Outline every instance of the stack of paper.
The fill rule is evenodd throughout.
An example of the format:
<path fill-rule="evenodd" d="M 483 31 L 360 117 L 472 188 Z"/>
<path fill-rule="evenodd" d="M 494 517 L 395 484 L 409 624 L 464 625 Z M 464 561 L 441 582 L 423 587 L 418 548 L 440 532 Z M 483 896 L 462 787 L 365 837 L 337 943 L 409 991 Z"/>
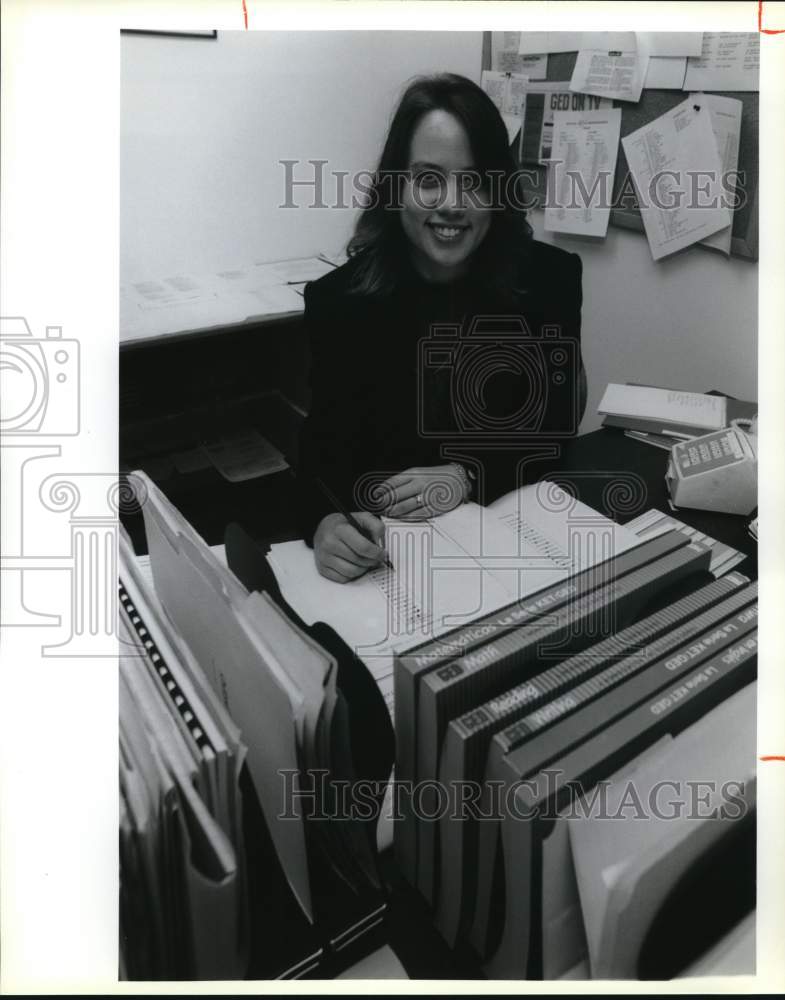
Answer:
<path fill-rule="evenodd" d="M 675 439 L 690 437 L 727 427 L 732 419 L 746 417 L 757 411 L 756 404 L 730 399 L 723 396 L 640 385 L 609 383 L 598 407 L 598 413 L 604 416 L 603 426 L 613 426 L 670 436 Z"/>
<path fill-rule="evenodd" d="M 120 544 L 119 638 L 137 653 L 120 658 L 120 792 L 121 932 L 126 976 L 136 979 L 222 979 L 243 977 L 248 957 L 248 931 L 245 869 L 238 777 L 246 753 L 239 731 L 209 685 L 196 660 L 153 600 L 124 532 Z"/>
<path fill-rule="evenodd" d="M 302 291 L 305 283 L 317 279 L 334 268 L 334 263 L 320 257 L 309 257 L 283 261 L 263 262 L 225 268 L 216 273 L 199 275 L 181 274 L 164 278 L 133 283 L 120 288 L 120 341 L 138 340 L 196 330 L 204 330 L 227 325 L 295 315 L 303 311 Z"/>
<path fill-rule="evenodd" d="M 365 832 L 355 822 L 309 824 L 301 792 L 314 788 L 314 812 L 332 814 L 333 782 L 320 783 L 315 776 L 323 772 L 338 780 L 353 777 L 345 703 L 336 687 L 337 663 L 312 638 L 296 627 L 267 594 L 250 593 L 144 474 L 134 473 L 144 482 L 148 494 L 143 510 L 155 590 L 167 613 L 193 652 L 247 742 L 247 766 L 281 868 L 304 914 L 313 923 L 315 916 L 312 877 L 315 850 L 355 889 L 378 885 L 373 856 Z M 284 811 L 289 821 L 280 821 Z"/>

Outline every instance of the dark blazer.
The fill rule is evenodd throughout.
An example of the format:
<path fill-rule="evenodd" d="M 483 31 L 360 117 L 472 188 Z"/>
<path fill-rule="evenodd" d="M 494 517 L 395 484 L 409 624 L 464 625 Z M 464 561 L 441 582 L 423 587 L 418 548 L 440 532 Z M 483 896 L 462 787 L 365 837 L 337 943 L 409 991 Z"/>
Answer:
<path fill-rule="evenodd" d="M 460 460 L 476 480 L 474 499 L 485 504 L 522 484 L 529 474 L 526 459 L 557 447 L 559 441 L 576 433 L 585 404 L 585 382 L 580 351 L 581 261 L 578 255 L 532 240 L 520 267 L 518 289 L 506 299 L 471 276 L 449 285 L 427 284 L 407 261 L 395 294 L 375 297 L 353 295 L 348 289 L 357 264 L 356 258 L 305 287 L 305 319 L 311 347 L 311 407 L 301 433 L 298 475 L 301 527 L 309 545 L 318 521 L 334 509 L 315 483 L 321 480 L 350 510 L 373 509 L 373 485 L 409 467 L 438 465 Z"/>

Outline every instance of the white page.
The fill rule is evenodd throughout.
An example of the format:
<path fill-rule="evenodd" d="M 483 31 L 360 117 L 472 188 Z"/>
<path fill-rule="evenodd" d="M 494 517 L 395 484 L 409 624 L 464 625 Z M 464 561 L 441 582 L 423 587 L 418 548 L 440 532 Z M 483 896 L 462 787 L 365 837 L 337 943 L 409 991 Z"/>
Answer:
<path fill-rule="evenodd" d="M 724 178 L 737 171 L 743 105 L 740 100 L 711 94 L 694 93 L 689 95 L 689 100 L 698 105 L 705 104 L 708 108 L 713 132 Z M 729 256 L 731 248 L 732 224 L 701 242 L 706 245 L 718 248 Z"/>
<path fill-rule="evenodd" d="M 288 468 L 288 464 L 281 453 L 255 429 L 250 428 L 219 436 L 205 443 L 202 448 L 208 460 L 224 478 L 231 482 L 240 482 L 266 475 Z"/>
<path fill-rule="evenodd" d="M 272 284 L 279 283 L 277 274 L 270 269 L 266 270 L 263 265 L 246 265 L 228 266 L 207 277 L 211 287 L 221 296 L 233 295 L 239 292 L 251 291 Z"/>
<path fill-rule="evenodd" d="M 439 520 L 419 522 L 386 521 L 386 547 L 395 570 L 382 566 L 353 581 L 340 585 L 318 574 L 313 553 L 302 541 L 272 546 L 270 562 L 285 599 L 309 625 L 320 619 L 333 627 L 367 664 L 378 684 L 392 673 L 393 651 L 408 648 L 461 623 L 503 606 L 513 599 L 501 582 L 485 569 L 437 525 Z"/>
<path fill-rule="evenodd" d="M 149 339 L 179 333 L 205 330 L 247 321 L 299 314 L 305 310 L 302 296 L 297 294 L 294 286 L 282 283 L 288 269 L 277 264 L 233 267 L 211 275 L 179 275 L 167 279 L 138 282 L 124 287 L 121 299 L 120 342 Z M 301 273 L 316 274 L 320 269 L 297 261 Z M 320 262 L 322 271 L 333 270 L 327 262 Z"/>
<path fill-rule="evenodd" d="M 283 285 L 306 282 L 316 280 L 333 269 L 331 265 L 317 256 L 303 258 L 299 258 L 275 262 L 268 265 L 277 279 L 275 283 Z"/>
<path fill-rule="evenodd" d="M 238 302 L 239 310 L 245 312 L 244 318 L 248 320 L 267 319 L 274 317 L 299 314 L 304 312 L 304 300 L 291 285 L 282 285 L 261 288 L 247 294 Z"/>
<path fill-rule="evenodd" d="M 366 663 L 379 686 L 392 674 L 393 654 L 520 599 L 638 543 L 637 536 L 573 498 L 553 483 L 543 482 L 515 491 L 486 508 L 469 502 L 431 521 L 409 522 L 386 520 L 386 546 L 395 570 L 383 566 L 347 584 L 335 583 L 318 574 L 312 550 L 302 542 L 283 543 L 271 547 L 270 563 L 285 599 L 309 625 L 318 620 L 331 625 Z"/>
<path fill-rule="evenodd" d="M 520 118 L 524 108 L 528 83 L 528 77 L 522 74 L 486 71 L 482 71 L 481 82 L 482 87 L 491 98 L 501 114 Z"/>
<path fill-rule="evenodd" d="M 570 91 L 569 81 L 557 81 L 535 82 L 530 81 L 527 88 L 526 102 L 523 112 L 523 122 L 520 151 L 521 162 L 542 163 L 550 159 L 551 153 L 553 126 L 553 116 L 556 111 L 566 111 L 581 112 L 613 107 L 610 99 Z"/>
<path fill-rule="evenodd" d="M 154 309 L 176 304 L 185 304 L 214 297 L 213 291 L 196 276 L 185 274 L 181 274 L 158 280 L 150 280 L 131 283 L 125 287 L 126 296 L 141 309 Z"/>
<path fill-rule="evenodd" d="M 687 57 L 666 57 L 652 56 L 649 60 L 644 86 L 645 89 L 669 89 L 682 90 L 686 71 Z"/>
<path fill-rule="evenodd" d="M 519 556 L 517 596 L 523 597 L 635 546 L 639 541 L 634 533 L 573 497 L 553 482 L 543 481 L 506 495 L 493 503 L 486 511 L 486 518 L 495 518 L 502 529 L 512 534 Z"/>
<path fill-rule="evenodd" d="M 533 54 L 523 55 L 519 53 L 520 32 L 509 32 L 501 31 L 491 33 L 491 69 L 495 71 L 526 74 L 530 79 L 545 79 L 547 75 L 547 54 Z"/>
<path fill-rule="evenodd" d="M 684 90 L 757 91 L 759 86 L 760 37 L 759 33 L 704 32 L 701 56 L 689 58 L 684 84 Z"/>
<path fill-rule="evenodd" d="M 553 142 L 548 174 L 548 195 L 545 208 L 544 227 L 546 231 L 601 237 L 607 234 L 621 123 L 621 109 L 611 108 L 606 110 L 578 113 L 568 112 L 554 112 Z"/>
<path fill-rule="evenodd" d="M 635 184 L 645 229 L 653 258 L 657 260 L 702 240 L 732 223 L 730 211 L 724 205 L 720 164 L 708 109 L 695 112 L 693 102 L 688 99 L 621 140 Z"/>
<path fill-rule="evenodd" d="M 504 110 L 505 104 L 507 84 L 507 77 L 504 72 L 483 70 L 481 76 L 481 84 L 482 88 L 488 95 L 496 106 L 500 113 Z"/>
<path fill-rule="evenodd" d="M 520 119 L 525 110 L 526 97 L 529 80 L 528 76 L 521 74 L 511 74 L 508 79 L 505 107 L 502 110 L 507 114 L 516 116 Z"/>
<path fill-rule="evenodd" d="M 547 78 L 548 54 L 528 55 L 519 54 L 517 57 L 519 61 L 519 66 L 516 72 L 525 75 L 531 80 L 543 80 Z"/>
<path fill-rule="evenodd" d="M 634 32 L 588 32 L 583 34 L 570 85 L 571 90 L 615 99 L 635 102 L 639 101 L 648 66 L 649 56 L 643 45 L 639 46 Z"/>
<path fill-rule="evenodd" d="M 510 114 L 502 113 L 501 116 L 504 122 L 507 131 L 508 141 L 511 145 L 519 133 L 522 122 L 522 117 Z"/>
<path fill-rule="evenodd" d="M 699 56 L 702 51 L 703 32 L 695 32 L 660 31 L 661 32 L 636 32 L 639 46 L 645 47 L 651 56 L 666 57 L 676 57 Z"/>
<path fill-rule="evenodd" d="M 520 32 L 519 53 L 523 55 L 534 54 L 545 54 L 576 51 L 580 48 L 580 41 L 583 33 L 578 31 L 569 32 L 554 31 L 556 32 Z"/>
<path fill-rule="evenodd" d="M 613 414 L 645 419 L 661 420 L 666 422 L 699 426 L 709 430 L 718 430 L 726 425 L 726 397 L 701 393 L 652 387 L 609 383 L 598 406 L 598 413 Z"/>
<path fill-rule="evenodd" d="M 155 308 L 144 309 L 134 308 L 123 312 L 120 325 L 120 342 L 126 342 L 155 338 L 185 332 L 209 329 L 244 321 L 245 314 L 240 315 L 237 307 L 231 300 L 214 297 L 194 302 L 174 302 Z"/>

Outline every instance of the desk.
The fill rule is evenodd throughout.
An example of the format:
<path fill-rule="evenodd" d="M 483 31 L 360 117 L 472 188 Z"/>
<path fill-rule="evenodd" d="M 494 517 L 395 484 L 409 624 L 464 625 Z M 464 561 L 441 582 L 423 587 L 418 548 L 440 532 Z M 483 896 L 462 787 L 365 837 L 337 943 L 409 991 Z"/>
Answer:
<path fill-rule="evenodd" d="M 579 499 L 623 524 L 652 506 L 668 512 L 664 475 L 667 453 L 625 437 L 621 431 L 606 429 L 566 442 L 559 457 L 540 461 L 530 465 L 530 480 L 553 476 L 561 485 L 574 491 Z M 451 952 L 432 925 L 430 912 L 416 891 L 407 884 L 398 871 L 392 852 L 386 851 L 380 862 L 389 897 L 384 937 L 398 955 L 410 977 L 426 979 L 483 978 L 483 973 L 466 948 Z M 181 508 L 209 544 L 220 542 L 226 522 L 240 520 L 252 536 L 277 541 L 296 536 L 296 529 L 287 531 L 284 514 L 261 504 L 267 484 L 262 481 L 241 484 L 222 483 L 214 470 L 198 490 L 190 491 L 188 505 Z M 748 555 L 738 568 L 753 579 L 757 577 L 756 544 L 746 531 L 747 518 L 681 509 L 677 518 Z M 280 474 L 293 489 L 291 474 Z"/>
<path fill-rule="evenodd" d="M 246 326 L 251 326 L 300 315 L 304 312 L 303 289 L 305 283 L 318 278 L 338 265 L 342 258 L 328 253 L 319 256 L 268 262 L 255 262 L 205 274 L 179 274 L 120 286 L 120 340 L 122 349 Z"/>

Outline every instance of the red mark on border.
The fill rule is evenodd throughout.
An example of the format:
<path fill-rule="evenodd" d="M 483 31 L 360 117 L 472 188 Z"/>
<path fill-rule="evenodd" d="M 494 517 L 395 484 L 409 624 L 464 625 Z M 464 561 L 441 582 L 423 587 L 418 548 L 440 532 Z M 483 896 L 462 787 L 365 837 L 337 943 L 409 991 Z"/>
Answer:
<path fill-rule="evenodd" d="M 762 761 L 785 761 L 785 755 L 769 755 L 765 756 L 761 756 L 760 759 Z"/>
<path fill-rule="evenodd" d="M 248 15 L 247 11 L 246 0 L 242 0 L 242 10 L 243 12 L 244 26 L 247 31 L 248 25 Z M 759 21 L 760 19 L 760 9 L 759 11 Z"/>
<path fill-rule="evenodd" d="M 758 27 L 759 33 L 762 33 L 774 35 L 784 33 L 785 29 L 765 29 L 762 27 L 763 13 L 763 0 L 758 0 Z M 778 759 L 785 759 L 785 758 L 775 758 Z"/>

